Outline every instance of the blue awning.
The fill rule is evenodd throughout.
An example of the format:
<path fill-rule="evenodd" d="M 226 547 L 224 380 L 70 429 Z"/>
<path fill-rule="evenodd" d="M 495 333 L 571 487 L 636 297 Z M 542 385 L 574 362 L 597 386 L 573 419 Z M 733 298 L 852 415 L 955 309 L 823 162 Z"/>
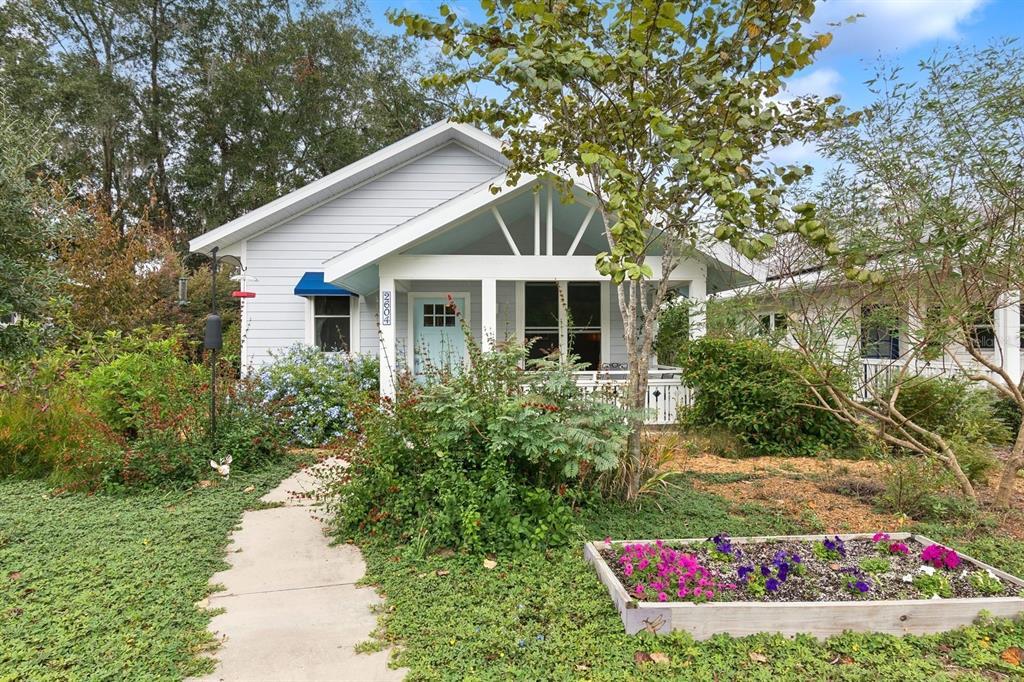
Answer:
<path fill-rule="evenodd" d="M 306 272 L 295 286 L 294 294 L 301 296 L 353 296 L 354 294 L 342 288 L 324 281 L 324 272 Z"/>

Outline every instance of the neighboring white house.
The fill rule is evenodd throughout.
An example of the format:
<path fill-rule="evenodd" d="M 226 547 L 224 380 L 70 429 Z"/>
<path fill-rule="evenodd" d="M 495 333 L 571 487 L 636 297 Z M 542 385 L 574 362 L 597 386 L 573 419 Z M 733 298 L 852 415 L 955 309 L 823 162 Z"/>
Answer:
<path fill-rule="evenodd" d="M 836 360 L 856 359 L 860 366 L 855 388 L 865 399 L 899 373 L 905 376 L 945 377 L 990 373 L 964 347 L 955 344 L 928 352 L 922 349 L 920 310 L 908 305 L 898 306 L 881 294 L 872 293 L 831 270 L 810 268 L 803 272 L 770 274 L 764 282 L 737 288 L 720 294 L 723 299 L 746 299 L 750 304 L 741 308 L 748 311 L 753 323 L 785 345 L 794 343 L 790 328 L 797 324 L 805 324 L 817 328 L 830 345 Z M 1024 313 L 1019 295 L 1002 294 L 992 307 L 968 324 L 972 347 L 987 361 L 1002 369 L 1015 383 L 1020 384 L 1024 366 Z"/>
<path fill-rule="evenodd" d="M 429 363 L 443 363 L 466 352 L 453 305 L 469 324 L 474 338 L 486 349 L 498 340 L 536 338 L 535 353 L 570 344 L 592 371 L 580 377 L 592 386 L 621 379 L 626 360 L 622 321 L 611 282 L 596 271 L 594 256 L 608 246 L 592 195 L 577 186 L 572 203 L 562 203 L 558 192 L 544 178 L 524 177 L 513 187 L 507 187 L 501 141 L 471 126 L 442 121 L 190 241 L 190 250 L 208 254 L 215 248 L 240 259 L 255 297 L 242 303 L 243 363 L 247 368 L 267 362 L 273 353 L 300 341 L 326 350 L 380 355 L 382 394 L 393 395 L 395 372 L 401 367 L 420 374 Z M 763 280 L 764 270 L 724 246 L 717 246 L 684 261 L 667 275 L 682 294 L 697 300 L 718 291 Z M 677 372 L 652 366 L 652 398 L 658 421 L 670 421 L 681 396 Z M 659 256 L 647 259 L 657 276 L 662 276 Z"/>

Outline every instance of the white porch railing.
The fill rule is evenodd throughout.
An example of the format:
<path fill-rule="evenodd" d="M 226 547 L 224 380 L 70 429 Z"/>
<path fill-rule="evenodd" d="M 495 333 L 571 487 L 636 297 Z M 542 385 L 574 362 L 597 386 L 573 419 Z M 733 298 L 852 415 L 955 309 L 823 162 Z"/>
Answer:
<path fill-rule="evenodd" d="M 678 408 L 688 406 L 691 401 L 691 392 L 682 382 L 680 370 L 674 367 L 659 366 L 648 370 L 648 381 L 645 423 L 663 425 L 676 423 Z M 625 399 L 629 373 L 627 369 L 576 372 L 577 383 L 584 392 L 593 393 L 610 402 L 621 405 Z"/>
<path fill-rule="evenodd" d="M 692 391 L 682 383 L 681 370 L 674 367 L 660 366 L 648 370 L 648 382 L 645 423 L 655 425 L 676 424 L 679 408 L 692 405 Z M 584 392 L 593 393 L 610 402 L 621 404 L 625 401 L 629 370 L 614 370 L 586 371 L 576 373 L 577 384 Z M 861 362 L 857 389 L 860 399 L 866 400 L 872 397 L 872 390 L 877 391 L 893 380 L 901 370 L 901 362 L 893 360 L 864 358 Z M 938 360 L 929 362 L 918 362 L 908 371 L 908 375 L 935 378 L 948 378 L 961 375 L 962 371 L 956 364 L 949 361 Z"/>
<path fill-rule="evenodd" d="M 857 388 L 858 397 L 863 400 L 870 399 L 876 393 L 895 380 L 903 369 L 905 361 L 897 360 L 869 358 L 862 358 L 860 375 Z M 906 377 L 943 378 L 950 378 L 963 375 L 965 371 L 950 359 L 938 359 L 931 361 L 914 361 L 906 371 Z M 988 369 L 978 367 L 979 373 L 988 374 Z"/>

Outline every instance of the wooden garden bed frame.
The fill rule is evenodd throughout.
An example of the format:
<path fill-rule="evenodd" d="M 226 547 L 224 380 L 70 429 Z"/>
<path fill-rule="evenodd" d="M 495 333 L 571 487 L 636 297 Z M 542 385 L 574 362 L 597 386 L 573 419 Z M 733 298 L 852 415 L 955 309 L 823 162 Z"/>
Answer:
<path fill-rule="evenodd" d="M 689 632 L 695 639 L 702 640 L 723 632 L 736 637 L 765 632 L 790 636 L 805 633 L 822 638 L 848 631 L 885 633 L 898 635 L 942 632 L 973 623 L 983 610 L 996 617 L 1013 617 L 1024 612 L 1024 598 L 1015 596 L 937 599 L 776 602 L 714 602 L 698 604 L 687 602 L 641 602 L 630 595 L 600 554 L 603 540 L 585 543 L 584 556 L 594 567 L 613 600 L 629 635 L 644 631 L 662 634 L 680 630 Z M 1008 588 L 1024 588 L 1023 580 L 963 554 L 958 554 L 968 567 L 987 569 L 1004 581 Z M 731 538 L 731 542 L 742 544 L 778 541 L 817 541 L 826 536 L 818 534 Z M 934 542 L 919 534 L 891 533 L 891 541 L 911 540 L 927 547 Z M 704 543 L 705 539 L 663 540 L 669 546 Z M 871 539 L 871 533 L 839 535 L 844 540 Z M 612 547 L 637 543 L 653 543 L 653 540 L 612 541 Z"/>

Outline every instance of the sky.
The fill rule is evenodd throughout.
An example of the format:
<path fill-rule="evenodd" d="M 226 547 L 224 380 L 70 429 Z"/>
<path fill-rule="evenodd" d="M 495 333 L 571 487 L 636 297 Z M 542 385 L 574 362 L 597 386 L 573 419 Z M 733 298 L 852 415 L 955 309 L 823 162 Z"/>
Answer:
<path fill-rule="evenodd" d="M 902 66 L 907 76 L 917 72 L 917 64 L 934 53 L 958 44 L 982 46 L 1006 37 L 1024 37 L 1024 0 L 821 0 L 810 29 L 814 32 L 832 31 L 833 43 L 821 53 L 815 63 L 792 80 L 787 90 L 794 94 L 840 95 L 845 106 L 857 109 L 869 104 L 873 98 L 864 81 L 871 79 L 879 59 Z M 397 30 L 388 24 L 384 14 L 388 8 L 403 8 L 434 16 L 442 0 L 366 0 L 374 22 L 382 30 L 390 32 Z M 797 145 L 772 153 L 772 160 L 778 163 L 798 162 L 821 166 L 820 158 L 811 150 Z M 478 0 L 446 0 L 461 16 L 481 17 Z M 853 15 L 864 15 L 853 23 L 836 27 L 829 25 Z"/>

